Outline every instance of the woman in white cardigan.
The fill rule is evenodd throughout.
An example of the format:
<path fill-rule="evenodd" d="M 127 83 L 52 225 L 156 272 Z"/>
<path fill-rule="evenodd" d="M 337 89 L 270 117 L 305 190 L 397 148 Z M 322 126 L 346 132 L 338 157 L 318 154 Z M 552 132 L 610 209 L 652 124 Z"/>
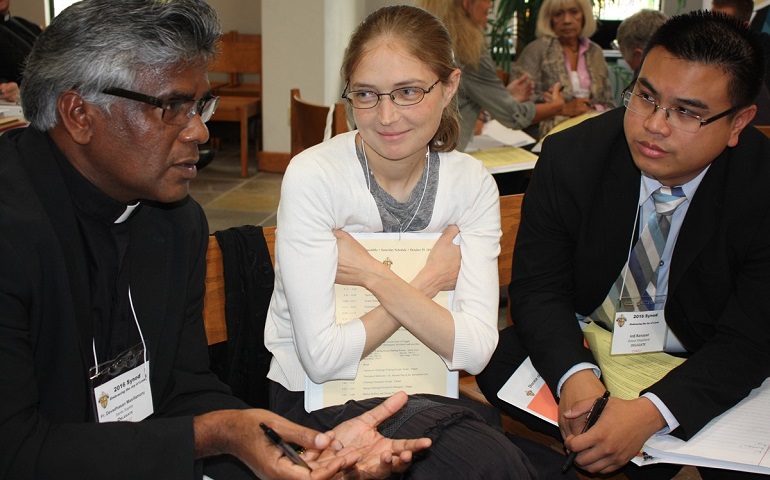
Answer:
<path fill-rule="evenodd" d="M 341 69 L 346 85 L 343 95 L 351 105 L 357 129 L 304 151 L 292 159 L 283 179 L 276 234 L 276 280 L 265 331 L 266 344 L 274 357 L 270 368 L 271 408 L 297 422 L 322 429 L 382 400 L 370 399 L 306 413 L 303 398 L 306 376 L 315 383 L 355 378 L 360 362 L 402 326 L 442 358 L 448 369 L 477 373 L 486 365 L 497 344 L 498 295 L 497 260 L 500 234 L 499 197 L 494 180 L 478 160 L 454 150 L 459 130 L 454 97 L 461 73 L 454 63 L 449 35 L 435 16 L 412 6 L 384 7 L 368 17 L 352 35 Z M 468 408 L 465 402 L 443 397 L 413 395 L 405 408 L 380 429 L 385 436 L 404 437 L 416 432 L 434 439 L 427 456 L 411 465 L 408 478 L 530 478 L 533 468 L 525 456 L 504 435 L 484 422 L 484 408 Z M 423 269 L 408 284 L 365 250 L 348 232 L 443 232 Z M 336 324 L 334 283 L 363 286 L 376 297 L 380 305 L 348 323 Z M 439 305 L 431 299 L 442 290 L 455 290 L 451 310 Z"/>

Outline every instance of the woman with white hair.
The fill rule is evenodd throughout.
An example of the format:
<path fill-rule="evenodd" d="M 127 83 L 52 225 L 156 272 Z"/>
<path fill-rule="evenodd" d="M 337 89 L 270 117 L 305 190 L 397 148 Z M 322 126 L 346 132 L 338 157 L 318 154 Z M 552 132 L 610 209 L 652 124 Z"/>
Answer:
<path fill-rule="evenodd" d="M 560 82 L 564 88 L 563 93 L 565 104 L 560 115 L 540 122 L 540 134 L 544 135 L 556 125 L 569 118 L 595 110 L 601 111 L 616 106 L 613 102 L 608 70 L 601 47 L 588 38 L 596 31 L 596 23 L 588 0 L 545 0 L 539 11 L 536 30 L 538 38 L 526 46 L 519 56 L 517 66 L 530 74 L 535 82 L 535 91 L 545 91 L 556 82 Z"/>

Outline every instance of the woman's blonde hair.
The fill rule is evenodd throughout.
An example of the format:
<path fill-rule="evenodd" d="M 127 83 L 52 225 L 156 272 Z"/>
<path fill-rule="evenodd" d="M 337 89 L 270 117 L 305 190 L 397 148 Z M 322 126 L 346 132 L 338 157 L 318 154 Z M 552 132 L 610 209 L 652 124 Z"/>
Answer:
<path fill-rule="evenodd" d="M 485 48 L 484 32 L 475 24 L 470 19 L 463 5 L 463 0 L 418 0 L 416 5 L 432 13 L 442 21 L 450 34 L 456 58 L 460 65 L 470 67 L 474 70 L 478 68 L 482 54 Z M 470 0 L 473 4 L 478 0 Z"/>
<path fill-rule="evenodd" d="M 356 29 L 351 36 L 342 62 L 341 75 L 346 84 L 364 56 L 373 48 L 381 44 L 397 44 L 405 49 L 411 55 L 420 60 L 437 75 L 444 85 L 456 69 L 450 35 L 442 23 L 432 14 L 420 8 L 404 5 L 382 7 L 368 16 Z M 430 143 L 431 149 L 444 152 L 454 150 L 457 144 L 460 128 L 456 95 L 443 110 L 438 129 Z"/>
<path fill-rule="evenodd" d="M 551 24 L 552 15 L 559 10 L 568 8 L 575 4 L 582 12 L 583 18 L 583 24 L 580 37 L 590 37 L 595 33 L 597 28 L 591 5 L 588 0 L 545 0 L 539 10 L 536 28 L 536 35 L 539 37 L 545 35 L 556 36 Z"/>

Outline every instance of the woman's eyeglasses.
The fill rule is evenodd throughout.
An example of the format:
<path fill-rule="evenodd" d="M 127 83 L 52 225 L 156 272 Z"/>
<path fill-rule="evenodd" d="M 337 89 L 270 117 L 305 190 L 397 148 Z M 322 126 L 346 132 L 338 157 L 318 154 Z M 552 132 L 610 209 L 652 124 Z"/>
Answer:
<path fill-rule="evenodd" d="M 343 91 L 342 98 L 345 98 L 352 107 L 358 109 L 370 109 L 377 106 L 382 96 L 389 96 L 395 105 L 402 106 L 409 106 L 414 105 L 422 101 L 425 95 L 430 92 L 440 81 L 439 79 L 427 89 L 414 86 L 402 87 L 386 93 L 380 93 L 369 90 L 356 90 L 345 93 L 347 85 Z"/>

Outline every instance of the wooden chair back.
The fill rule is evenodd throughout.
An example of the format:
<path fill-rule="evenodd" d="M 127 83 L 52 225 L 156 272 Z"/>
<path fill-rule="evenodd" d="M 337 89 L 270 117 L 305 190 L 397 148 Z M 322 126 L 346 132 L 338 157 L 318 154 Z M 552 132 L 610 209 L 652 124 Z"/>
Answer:
<path fill-rule="evenodd" d="M 521 208 L 524 194 L 514 194 L 500 196 L 501 227 L 502 236 L 500 240 L 501 250 L 498 260 L 499 283 L 501 287 L 507 285 L 511 282 L 513 252 L 521 219 Z"/>
<path fill-rule="evenodd" d="M 206 290 L 204 299 L 203 318 L 208 344 L 213 345 L 227 340 L 227 329 L 225 311 L 225 282 L 222 253 L 219 243 L 214 235 L 210 235 L 206 259 L 207 268 L 205 279 Z M 268 248 L 272 262 L 274 263 L 275 232 L 276 226 L 263 227 L 263 232 Z"/>
<path fill-rule="evenodd" d="M 204 302 L 204 321 L 208 343 L 210 345 L 227 340 L 227 331 L 225 317 L 225 303 L 224 276 L 221 250 L 215 236 L 210 235 L 206 260 L 207 264 L 206 283 L 206 292 Z M 501 236 L 501 253 L 498 259 L 498 268 L 501 286 L 510 283 L 513 250 L 521 218 L 521 206 L 524 194 L 500 196 L 502 238 Z M 523 437 L 560 452 L 563 452 L 563 445 L 544 434 L 530 430 L 521 423 L 506 415 L 502 415 L 503 425 L 506 432 Z M 469 398 L 490 405 L 479 389 L 474 376 L 462 375 L 460 379 L 460 392 Z M 263 232 L 272 261 L 275 262 L 275 235 L 276 227 L 264 227 Z M 605 477 L 609 480 L 627 480 L 623 474 L 618 474 Z M 578 475 L 581 480 L 588 478 L 579 473 Z"/>
<path fill-rule="evenodd" d="M 210 234 L 206 259 L 207 267 L 205 280 L 206 288 L 204 303 L 203 315 L 208 343 L 210 345 L 228 340 L 225 316 L 225 285 L 222 252 L 215 236 Z M 521 205 L 523 198 L 523 194 L 500 196 L 500 203 L 502 236 L 500 241 L 501 245 L 501 251 L 498 261 L 499 282 L 501 286 L 507 285 L 511 279 L 512 256 L 521 217 Z M 268 248 L 272 262 L 275 263 L 275 238 L 276 226 L 263 227 L 263 232 Z"/>
<path fill-rule="evenodd" d="M 765 125 L 761 126 L 754 126 L 761 132 L 767 136 L 770 137 L 770 125 Z"/>
<path fill-rule="evenodd" d="M 225 316 L 225 303 L 226 299 L 222 251 L 215 236 L 210 235 L 206 258 L 205 293 L 203 311 L 203 318 L 208 344 L 213 345 L 227 340 L 227 332 Z"/>
<path fill-rule="evenodd" d="M 305 149 L 322 142 L 324 138 L 324 134 L 330 107 L 309 102 L 301 99 L 299 89 L 291 89 L 290 106 L 291 140 L 291 158 Z M 344 103 L 335 103 L 332 115 L 331 136 L 348 131 L 346 110 Z"/>
<path fill-rule="evenodd" d="M 498 67 L 496 72 L 499 79 L 500 79 L 504 86 L 507 86 L 510 80 L 510 73 L 506 71 L 503 71 L 500 67 L 499 69 Z"/>
<path fill-rule="evenodd" d="M 222 252 L 215 236 L 210 234 L 206 259 L 207 267 L 205 280 L 206 286 L 203 315 L 207 338 L 209 345 L 228 340 L 225 316 L 225 285 Z M 498 261 L 499 283 L 501 287 L 510 283 L 511 275 L 513 250 L 521 218 L 521 205 L 523 198 L 523 194 L 500 196 L 500 203 L 502 236 L 500 241 L 501 251 Z M 263 232 L 271 258 L 271 262 L 275 263 L 275 226 L 263 227 Z M 510 312 L 508 321 L 510 325 Z"/>
<path fill-rule="evenodd" d="M 215 95 L 223 95 L 255 97 L 261 98 L 262 58 L 262 49 L 261 34 L 243 34 L 236 31 L 230 31 L 221 37 L 218 44 L 218 54 L 209 67 L 209 72 L 226 74 L 228 78 L 226 82 L 212 82 L 212 90 Z M 259 76 L 256 82 L 243 82 L 243 74 L 251 74 Z"/>

